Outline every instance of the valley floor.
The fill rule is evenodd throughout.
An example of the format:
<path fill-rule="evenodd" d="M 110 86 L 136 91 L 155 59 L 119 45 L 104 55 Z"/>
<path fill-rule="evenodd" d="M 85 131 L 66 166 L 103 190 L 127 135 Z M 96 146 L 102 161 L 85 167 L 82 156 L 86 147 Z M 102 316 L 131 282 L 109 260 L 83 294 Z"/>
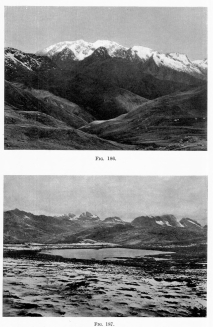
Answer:
<path fill-rule="evenodd" d="M 57 316 L 78 317 L 127 317 L 131 316 L 146 317 L 201 317 L 206 316 L 206 246 L 182 249 L 172 254 L 163 254 L 150 257 L 137 258 L 111 262 L 90 260 L 77 260 L 48 255 L 30 251 L 8 251 L 4 252 L 3 297 L 3 316 L 40 316 L 53 317 Z"/>
<path fill-rule="evenodd" d="M 156 132 L 143 133 L 139 136 L 133 136 L 128 140 L 124 139 L 121 144 L 121 140 L 115 141 L 109 138 L 102 138 L 92 134 L 86 133 L 76 129 L 66 128 L 62 129 L 50 127 L 29 125 L 11 124 L 5 124 L 5 142 L 4 144 L 5 150 L 57 150 L 127 150 L 160 151 L 206 151 L 207 147 L 206 128 L 195 130 L 188 128 L 171 130 L 168 126 L 164 128 L 164 135 L 158 134 Z"/>

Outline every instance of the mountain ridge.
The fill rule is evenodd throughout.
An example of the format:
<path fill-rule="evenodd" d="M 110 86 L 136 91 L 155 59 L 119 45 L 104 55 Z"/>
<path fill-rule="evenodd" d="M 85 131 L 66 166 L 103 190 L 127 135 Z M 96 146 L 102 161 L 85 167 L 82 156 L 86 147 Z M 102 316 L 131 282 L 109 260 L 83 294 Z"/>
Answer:
<path fill-rule="evenodd" d="M 203 71 L 207 68 L 203 65 L 202 60 L 190 61 L 186 54 L 178 53 L 173 52 L 164 54 L 146 47 L 136 45 L 128 48 L 121 45 L 116 42 L 108 40 L 99 40 L 93 43 L 82 40 L 78 40 L 74 41 L 66 41 L 57 43 L 50 46 L 42 50 L 36 52 L 36 54 L 42 56 L 46 56 L 53 59 L 55 55 L 65 50 L 70 50 L 72 53 L 71 59 L 75 61 L 79 61 L 83 60 L 89 56 L 100 47 L 105 48 L 111 57 L 118 57 L 127 59 L 132 60 L 140 60 L 144 62 L 150 58 L 153 57 L 158 66 L 167 60 L 166 65 L 169 66 L 172 64 L 174 69 L 186 71 L 192 74 L 194 69 L 194 74 L 198 77 L 202 78 Z M 63 60 L 67 59 L 66 58 L 66 53 L 64 53 Z"/>
<path fill-rule="evenodd" d="M 21 243 L 25 242 L 52 243 L 77 243 L 86 239 L 90 239 L 96 241 L 106 242 L 107 240 L 113 243 L 124 245 L 143 244 L 150 244 L 154 242 L 163 243 L 170 243 L 190 240 L 193 241 L 205 239 L 206 235 L 207 227 L 202 225 L 190 218 L 182 218 L 179 222 L 174 215 L 148 216 L 141 216 L 137 217 L 130 222 L 125 221 L 118 217 L 109 217 L 102 220 L 96 215 L 87 212 L 77 215 L 71 214 L 56 216 L 37 215 L 18 209 L 8 210 L 4 212 L 4 243 Z"/>

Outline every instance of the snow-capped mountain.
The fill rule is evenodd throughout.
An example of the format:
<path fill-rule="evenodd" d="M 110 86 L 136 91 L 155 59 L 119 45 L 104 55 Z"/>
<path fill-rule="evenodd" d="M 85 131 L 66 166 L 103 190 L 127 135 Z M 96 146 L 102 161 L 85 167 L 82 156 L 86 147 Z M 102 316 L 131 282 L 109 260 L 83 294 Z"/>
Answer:
<path fill-rule="evenodd" d="M 208 60 L 206 59 L 204 60 L 197 60 L 193 61 L 193 64 L 197 66 L 204 74 L 207 74 L 208 64 Z"/>
<path fill-rule="evenodd" d="M 91 55 L 95 50 L 101 47 L 102 47 L 106 48 L 108 52 L 111 57 L 115 56 L 119 56 L 118 55 L 119 50 L 126 50 L 128 49 L 124 47 L 115 42 L 110 41 L 106 40 L 99 40 L 93 43 L 87 42 L 83 40 L 78 40 L 76 41 L 70 41 L 60 42 L 56 44 L 50 46 L 36 53 L 37 55 L 46 56 L 50 57 L 51 58 L 55 55 L 63 51 L 64 54 L 63 59 L 67 57 L 65 56 L 69 53 L 67 50 L 71 50 L 74 55 L 73 60 L 80 61 Z M 67 52 L 64 51 L 66 50 Z"/>
<path fill-rule="evenodd" d="M 135 241 L 148 243 L 165 242 L 173 242 L 187 240 L 191 239 L 196 242 L 197 237 L 205 237 L 207 230 L 194 220 L 189 218 L 184 218 L 178 221 L 174 215 L 151 216 L 141 216 L 136 218 L 131 222 L 122 221 L 119 217 L 109 217 L 104 220 L 100 220 L 98 216 L 88 212 L 83 213 L 79 215 L 69 214 L 56 217 L 41 215 L 37 215 L 17 209 L 4 211 L 4 238 L 5 242 L 14 243 L 20 242 L 63 243 L 75 243 L 87 239 L 98 241 L 112 241 L 118 244 L 136 244 Z"/>
<path fill-rule="evenodd" d="M 150 58 L 150 57 L 156 53 L 158 52 L 156 51 L 155 51 L 149 48 L 141 46 L 134 46 L 128 50 L 131 52 L 132 58 L 139 58 L 144 61 L 145 61 Z"/>
<path fill-rule="evenodd" d="M 200 70 L 198 66 L 194 65 L 188 58 L 187 55 L 183 54 L 175 53 L 164 54 L 158 53 L 153 53 L 153 58 L 155 62 L 158 67 L 163 66 L 168 67 L 174 70 L 184 72 L 189 74 L 198 78 L 201 78 L 203 74 Z"/>
<path fill-rule="evenodd" d="M 183 228 L 185 227 L 182 223 L 177 220 L 175 216 L 171 215 L 164 215 L 160 216 L 143 216 L 135 218 L 132 223 L 133 224 L 137 226 L 155 227 L 159 226 L 166 227 L 176 227 Z"/>
<path fill-rule="evenodd" d="M 84 212 L 78 215 L 71 213 L 66 214 L 62 215 L 60 215 L 54 216 L 60 219 L 64 219 L 72 221 L 81 221 L 86 220 L 95 221 L 99 221 L 100 219 L 97 215 L 91 214 L 92 213 L 85 211 L 87 212 Z"/>
<path fill-rule="evenodd" d="M 151 58 L 152 58 L 157 67 L 165 67 L 181 72 L 189 74 L 197 78 L 201 79 L 205 79 L 205 75 L 207 68 L 207 60 L 201 61 L 203 60 L 190 61 L 187 55 L 178 53 L 169 53 L 165 54 L 151 49 L 146 47 L 140 46 L 135 46 L 128 48 L 121 45 L 115 42 L 107 40 L 99 40 L 93 43 L 87 42 L 83 40 L 78 40 L 76 41 L 67 41 L 58 43 L 50 46 L 42 50 L 37 52 L 37 55 L 46 56 L 53 59 L 58 57 L 60 54 L 60 60 L 63 61 L 67 60 L 67 59 L 75 61 L 81 61 L 93 54 L 94 51 L 101 47 L 106 48 L 108 53 L 110 57 L 116 57 L 130 60 L 131 61 L 141 61 L 143 64 Z"/>
<path fill-rule="evenodd" d="M 143 226 L 146 228 L 155 227 L 155 228 L 159 226 L 164 227 L 171 227 L 194 230 L 201 230 L 202 226 L 196 221 L 190 218 L 182 218 L 179 222 L 177 219 L 174 215 L 164 215 L 160 216 L 144 216 L 138 217 L 133 220 L 132 224 L 136 226 Z"/>
<path fill-rule="evenodd" d="M 202 227 L 198 222 L 190 218 L 182 218 L 180 222 L 181 223 L 183 227 L 192 229 L 196 229 L 200 230 Z"/>

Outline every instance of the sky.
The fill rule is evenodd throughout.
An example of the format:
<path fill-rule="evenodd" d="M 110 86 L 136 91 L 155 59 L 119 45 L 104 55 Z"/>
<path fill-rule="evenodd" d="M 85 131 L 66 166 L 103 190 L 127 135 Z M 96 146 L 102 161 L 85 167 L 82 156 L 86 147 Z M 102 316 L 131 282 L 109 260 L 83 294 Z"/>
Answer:
<path fill-rule="evenodd" d="M 97 215 L 102 219 L 112 216 L 117 216 L 127 221 L 131 221 L 138 216 L 147 215 L 152 215 L 173 214 L 179 219 L 185 217 L 195 219 L 203 225 L 206 224 L 207 216 L 207 176 L 175 176 L 171 177 L 167 176 L 38 176 L 4 176 L 4 210 L 18 209 L 37 214 L 55 215 L 71 213 L 78 214 L 87 211 Z"/>
<path fill-rule="evenodd" d="M 44 48 L 56 43 L 64 41 L 74 41 L 80 39 L 90 42 L 106 39 L 117 42 L 122 45 L 128 47 L 139 45 L 153 49 L 164 53 L 171 52 L 186 53 L 191 60 L 203 59 L 207 57 L 207 9 L 200 7 L 195 8 L 191 7 L 163 7 L 159 8 L 153 7 L 5 7 L 5 46 L 13 47 L 23 51 L 33 53 Z"/>

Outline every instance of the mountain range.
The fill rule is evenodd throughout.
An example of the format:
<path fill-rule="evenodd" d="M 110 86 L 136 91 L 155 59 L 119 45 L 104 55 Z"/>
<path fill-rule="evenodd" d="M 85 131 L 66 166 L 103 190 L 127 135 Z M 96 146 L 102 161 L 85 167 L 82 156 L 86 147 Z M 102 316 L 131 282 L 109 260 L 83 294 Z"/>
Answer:
<path fill-rule="evenodd" d="M 163 53 L 140 46 L 135 46 L 128 48 L 108 40 L 100 40 L 92 43 L 80 40 L 71 42 L 61 42 L 39 51 L 35 54 L 26 53 L 13 48 L 5 48 L 5 149 L 109 149 L 118 150 L 122 149 L 197 150 L 206 150 L 207 118 L 207 59 L 192 61 L 185 54 L 173 53 Z"/>
<path fill-rule="evenodd" d="M 102 220 L 96 215 L 86 212 L 79 215 L 69 214 L 58 216 L 53 216 L 37 215 L 17 209 L 4 211 L 4 243 L 22 243 L 26 242 L 49 243 L 78 243 L 88 239 L 99 242 L 106 242 L 115 243 L 122 246 L 134 246 L 138 247 L 147 246 L 154 246 L 188 245 L 196 243 L 206 242 L 207 226 L 202 226 L 196 221 L 190 218 L 183 218 L 179 220 L 173 215 L 149 216 L 141 216 L 137 217 L 130 222 L 123 221 L 119 216 L 108 217 Z"/>

